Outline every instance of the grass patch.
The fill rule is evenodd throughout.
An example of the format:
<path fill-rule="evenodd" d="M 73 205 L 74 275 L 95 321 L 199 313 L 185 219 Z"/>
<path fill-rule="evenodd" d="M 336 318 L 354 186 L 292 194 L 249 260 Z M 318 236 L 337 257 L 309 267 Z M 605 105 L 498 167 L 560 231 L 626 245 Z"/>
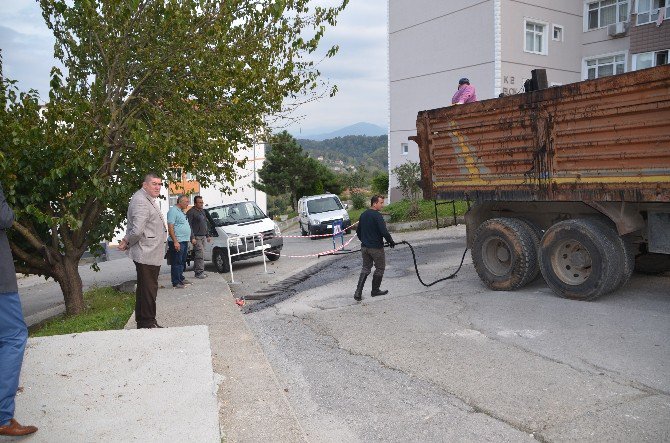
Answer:
<path fill-rule="evenodd" d="M 123 329 L 134 309 L 135 301 L 135 293 L 120 292 L 110 287 L 92 288 L 84 293 L 85 310 L 82 314 L 70 316 L 64 315 L 48 320 L 43 323 L 33 326 L 29 330 L 31 337 L 59 335 L 92 331 L 113 330 Z"/>
<path fill-rule="evenodd" d="M 414 215 L 410 215 L 410 209 L 411 203 L 407 200 L 402 200 L 388 205 L 382 211 L 391 214 L 391 222 L 405 222 L 421 220 L 435 220 L 435 203 L 431 200 L 419 200 L 419 212 Z M 441 220 L 445 218 L 454 216 L 452 204 L 448 204 L 442 204 L 438 205 L 438 218 Z M 456 201 L 455 205 L 456 209 L 456 215 L 463 215 L 467 210 L 467 203 L 463 201 Z"/>
<path fill-rule="evenodd" d="M 433 200 L 419 200 L 419 213 L 413 216 L 410 215 L 410 202 L 406 200 L 402 200 L 385 206 L 381 211 L 390 214 L 392 223 L 425 220 L 435 220 L 435 205 Z M 453 217 L 453 209 L 451 204 L 440 204 L 438 207 L 438 218 L 442 220 L 449 217 Z M 463 215 L 467 210 L 467 204 L 463 201 L 456 201 L 455 205 L 456 209 L 456 215 Z M 348 211 L 353 224 L 359 220 L 360 216 L 365 209 Z"/>

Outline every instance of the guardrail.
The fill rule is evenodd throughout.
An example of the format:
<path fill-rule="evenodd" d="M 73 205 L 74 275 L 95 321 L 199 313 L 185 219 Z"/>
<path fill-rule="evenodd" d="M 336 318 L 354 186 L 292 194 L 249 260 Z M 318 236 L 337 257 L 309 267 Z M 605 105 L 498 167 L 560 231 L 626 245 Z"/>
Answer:
<path fill-rule="evenodd" d="M 232 257 L 247 254 L 253 252 L 260 251 L 263 258 L 264 270 L 267 274 L 266 257 L 264 251 L 270 248 L 270 244 L 264 243 L 262 233 L 257 233 L 244 236 L 234 236 L 228 237 L 227 243 L 229 267 L 231 279 L 231 283 L 235 283 L 232 264 Z"/>

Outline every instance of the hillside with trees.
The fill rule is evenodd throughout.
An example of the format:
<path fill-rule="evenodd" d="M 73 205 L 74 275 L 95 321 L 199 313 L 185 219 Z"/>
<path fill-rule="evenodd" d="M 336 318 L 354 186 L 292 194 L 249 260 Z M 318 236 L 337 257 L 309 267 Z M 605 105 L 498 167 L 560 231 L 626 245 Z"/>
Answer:
<path fill-rule="evenodd" d="M 369 170 L 388 170 L 387 139 L 387 135 L 377 136 L 368 136 L 352 135 L 350 136 L 340 137 L 319 141 L 303 139 L 299 139 L 298 142 L 303 149 L 313 158 L 323 157 L 323 162 L 326 166 L 341 165 L 343 169 L 349 169 L 350 166 L 358 167 L 363 166 Z"/>

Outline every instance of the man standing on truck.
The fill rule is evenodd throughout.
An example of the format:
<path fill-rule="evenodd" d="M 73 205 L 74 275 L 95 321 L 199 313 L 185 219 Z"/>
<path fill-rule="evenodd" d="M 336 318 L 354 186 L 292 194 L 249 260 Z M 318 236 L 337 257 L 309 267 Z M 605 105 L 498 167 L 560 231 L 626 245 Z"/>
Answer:
<path fill-rule="evenodd" d="M 380 195 L 374 195 L 371 199 L 371 207 L 361 214 L 357 230 L 357 236 L 361 242 L 361 250 L 363 261 L 362 267 L 354 297 L 356 301 L 362 301 L 362 291 L 367 278 L 371 271 L 373 263 L 375 267 L 375 271 L 373 275 L 371 296 L 373 297 L 387 294 L 389 290 L 379 290 L 385 269 L 385 257 L 383 241 L 385 238 L 392 249 L 396 244 L 387 229 L 383 218 L 379 211 L 381 210 L 384 204 L 384 197 Z"/>
<path fill-rule="evenodd" d="M 452 98 L 452 104 L 459 104 L 469 103 L 477 101 L 476 93 L 475 88 L 471 86 L 468 78 L 460 78 L 458 89 Z"/>
<path fill-rule="evenodd" d="M 204 202 L 201 196 L 194 197 L 194 206 L 188 210 L 186 214 L 191 230 L 191 240 L 194 250 L 194 268 L 195 278 L 202 279 L 207 277 L 204 271 L 204 253 L 205 241 L 210 242 L 208 222 L 204 209 Z"/>

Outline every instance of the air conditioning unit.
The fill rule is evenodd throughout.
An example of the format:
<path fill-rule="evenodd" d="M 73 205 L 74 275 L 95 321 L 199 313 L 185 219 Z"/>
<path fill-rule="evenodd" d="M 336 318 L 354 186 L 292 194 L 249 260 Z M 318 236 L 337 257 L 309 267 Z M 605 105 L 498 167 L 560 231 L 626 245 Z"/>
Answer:
<path fill-rule="evenodd" d="M 628 29 L 628 22 L 618 22 L 613 24 L 608 25 L 608 36 L 613 38 L 625 36 Z"/>

